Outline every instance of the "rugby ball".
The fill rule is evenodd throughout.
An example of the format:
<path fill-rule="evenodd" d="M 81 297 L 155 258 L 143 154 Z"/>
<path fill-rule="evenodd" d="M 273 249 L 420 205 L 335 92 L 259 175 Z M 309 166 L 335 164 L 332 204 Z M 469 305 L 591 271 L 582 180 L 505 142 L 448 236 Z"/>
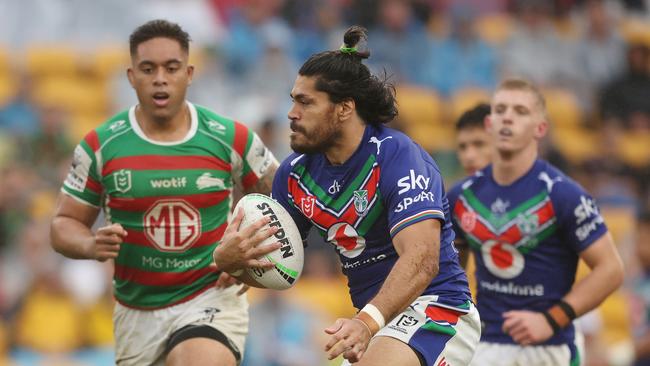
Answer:
<path fill-rule="evenodd" d="M 272 269 L 250 268 L 245 269 L 249 276 L 262 286 L 269 289 L 282 290 L 292 287 L 299 278 L 303 270 L 304 254 L 302 238 L 296 225 L 289 213 L 276 201 L 270 197 L 262 194 L 254 193 L 243 196 L 235 207 L 234 213 L 243 208 L 244 216 L 240 226 L 240 230 L 252 224 L 266 216 L 271 219 L 268 225 L 272 227 L 277 226 L 279 230 L 272 236 L 263 241 L 259 245 L 271 244 L 277 241 L 281 244 L 280 248 L 266 255 L 262 258 L 276 264 Z"/>

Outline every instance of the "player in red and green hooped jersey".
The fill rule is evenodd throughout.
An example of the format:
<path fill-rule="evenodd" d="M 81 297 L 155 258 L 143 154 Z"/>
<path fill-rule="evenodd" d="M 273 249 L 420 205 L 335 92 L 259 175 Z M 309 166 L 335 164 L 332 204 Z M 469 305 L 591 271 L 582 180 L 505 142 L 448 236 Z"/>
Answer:
<path fill-rule="evenodd" d="M 382 365 L 467 365 L 480 338 L 480 318 L 471 301 L 466 278 L 452 244 L 453 238 L 448 206 L 439 170 L 430 155 L 405 135 L 382 125 L 397 115 L 393 87 L 372 74 L 362 62 L 370 53 L 357 49 L 357 44 L 366 36 L 364 28 L 352 27 L 344 34 L 344 46 L 339 50 L 315 54 L 303 64 L 291 92 L 293 106 L 288 114 L 291 124 L 291 147 L 295 152 L 281 164 L 273 184 L 273 197 L 287 209 L 304 235 L 312 225 L 338 251 L 353 303 L 360 311 L 352 319 L 339 319 L 325 331 L 331 336 L 325 348 L 331 360 L 341 354 L 346 360 L 343 365 L 377 366 Z"/>
<path fill-rule="evenodd" d="M 483 324 L 483 332 L 472 365 L 527 366 L 547 365 L 572 366 L 581 364 L 581 336 L 573 325 L 573 319 L 595 308 L 621 284 L 623 276 L 621 260 L 594 201 L 579 185 L 550 164 L 538 158 L 538 143 L 546 134 L 548 127 L 543 96 L 534 86 L 523 80 L 508 79 L 499 86 L 492 98 L 491 113 L 486 123 L 494 149 L 492 164 L 454 186 L 448 194 L 459 248 L 468 245 L 474 254 L 477 285 L 477 303 Z M 592 270 L 585 278 L 574 284 L 578 258 L 583 259 Z"/>
<path fill-rule="evenodd" d="M 139 104 L 116 115 L 86 135 L 75 150 L 71 169 L 64 183 L 51 231 L 52 246 L 66 257 L 114 261 L 114 293 L 117 303 L 114 312 L 117 365 L 237 365 L 241 359 L 248 322 L 246 296 L 237 296 L 241 286 L 215 286 L 218 279 L 230 282 L 212 266 L 213 252 L 226 228 L 235 186 L 246 192 L 270 193 L 272 181 L 277 165 L 275 158 L 256 135 L 244 125 L 186 101 L 185 96 L 193 75 L 193 66 L 188 64 L 189 36 L 176 24 L 156 19 L 137 28 L 130 37 L 131 66 L 128 70 L 129 81 L 137 93 Z M 230 261 L 249 266 L 270 267 L 254 258 L 278 248 L 277 244 L 229 256 Z M 94 233 L 90 230 L 101 208 L 109 222 Z M 253 241 L 266 238 L 272 232 L 261 232 Z M 264 224 L 262 220 L 248 229 L 251 233 Z"/>

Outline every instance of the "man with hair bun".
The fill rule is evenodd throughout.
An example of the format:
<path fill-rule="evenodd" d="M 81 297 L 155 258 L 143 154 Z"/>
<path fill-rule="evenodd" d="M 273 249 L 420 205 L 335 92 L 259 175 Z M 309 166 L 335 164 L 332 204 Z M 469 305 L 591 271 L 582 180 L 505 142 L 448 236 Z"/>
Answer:
<path fill-rule="evenodd" d="M 431 156 L 405 135 L 384 126 L 398 114 L 393 86 L 373 75 L 362 62 L 370 53 L 360 49 L 359 42 L 366 39 L 366 29 L 354 25 L 345 32 L 343 46 L 338 50 L 313 54 L 301 67 L 290 95 L 294 103 L 288 114 L 292 131 L 290 139 L 294 153 L 281 164 L 273 183 L 273 196 L 289 211 L 304 236 L 312 226 L 338 251 L 353 303 L 359 312 L 351 319 L 339 319 L 324 331 L 331 336 L 324 349 L 331 360 L 341 354 L 346 360 L 343 365 L 373 366 L 378 365 L 468 365 L 480 337 L 480 319 L 471 299 L 465 274 L 458 262 L 448 204 L 439 170 Z"/>
<path fill-rule="evenodd" d="M 492 97 L 491 110 L 486 125 L 493 148 L 492 163 L 454 186 L 448 193 L 458 248 L 467 247 L 473 251 L 476 269 L 477 303 L 483 325 L 481 341 L 471 365 L 504 366 L 578 366 L 584 358 L 582 337 L 572 321 L 596 307 L 621 284 L 623 277 L 622 263 L 613 241 L 593 199 L 582 187 L 549 163 L 538 158 L 538 146 L 548 129 L 544 98 L 537 88 L 525 80 L 507 79 L 500 84 Z M 578 259 L 583 260 L 592 271 L 574 285 Z"/>

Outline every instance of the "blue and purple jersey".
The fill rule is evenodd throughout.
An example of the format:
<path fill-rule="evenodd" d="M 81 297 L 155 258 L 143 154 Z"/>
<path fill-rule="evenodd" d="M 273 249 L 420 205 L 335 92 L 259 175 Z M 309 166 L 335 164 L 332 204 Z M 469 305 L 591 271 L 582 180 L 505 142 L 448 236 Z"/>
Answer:
<path fill-rule="evenodd" d="M 481 341 L 500 343 L 515 343 L 510 336 L 502 332 L 503 313 L 510 310 L 545 311 L 565 296 L 574 283 L 579 254 L 607 232 L 607 228 L 592 197 L 579 185 L 550 164 L 538 159 L 527 173 L 510 185 L 502 186 L 494 182 L 491 165 L 460 182 L 449 191 L 449 198 L 454 226 L 457 236 L 464 238 L 475 255 L 477 287 L 477 304 L 484 326 Z M 575 329 L 571 324 L 544 343 L 553 345 L 573 342 Z"/>
<path fill-rule="evenodd" d="M 281 165 L 273 182 L 273 196 L 289 211 L 305 238 L 310 227 L 314 226 L 322 237 L 337 249 L 348 284 L 354 307 L 361 308 L 376 295 L 398 258 L 391 239 L 407 226 L 428 219 L 440 220 L 441 226 L 439 272 L 422 294 L 436 296 L 440 305 L 466 312 L 469 308 L 470 296 L 466 277 L 458 262 L 457 252 L 453 246 L 454 235 L 449 216 L 449 207 L 439 170 L 432 158 L 404 134 L 382 126 L 376 127 L 367 125 L 361 143 L 353 155 L 343 165 L 331 165 L 323 154 L 292 154 Z"/>

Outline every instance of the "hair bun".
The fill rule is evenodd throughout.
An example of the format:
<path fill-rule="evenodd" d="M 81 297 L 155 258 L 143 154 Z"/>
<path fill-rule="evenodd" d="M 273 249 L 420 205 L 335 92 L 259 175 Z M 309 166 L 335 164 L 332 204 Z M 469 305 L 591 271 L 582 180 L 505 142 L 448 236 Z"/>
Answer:
<path fill-rule="evenodd" d="M 361 41 L 367 41 L 367 31 L 364 27 L 355 25 L 347 29 L 344 35 L 344 42 L 339 50 L 342 54 L 346 54 L 358 56 L 365 59 L 369 57 L 369 51 L 360 51 L 358 46 Z"/>

